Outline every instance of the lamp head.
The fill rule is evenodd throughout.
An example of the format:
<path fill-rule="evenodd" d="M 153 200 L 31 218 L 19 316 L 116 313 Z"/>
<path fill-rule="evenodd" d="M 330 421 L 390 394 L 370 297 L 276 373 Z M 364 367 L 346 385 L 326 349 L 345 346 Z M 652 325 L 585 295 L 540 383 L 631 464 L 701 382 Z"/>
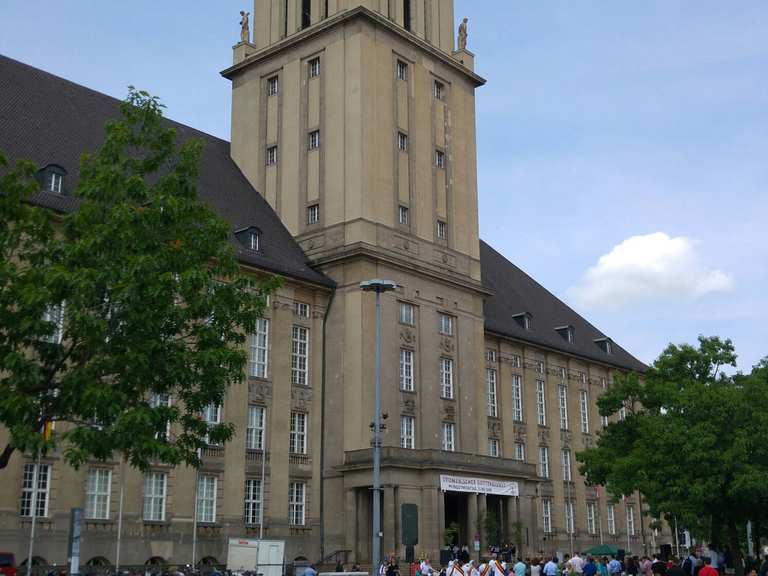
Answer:
<path fill-rule="evenodd" d="M 395 290 L 397 288 L 397 284 L 393 281 L 390 280 L 375 279 L 361 282 L 360 289 L 364 291 L 381 293 Z"/>

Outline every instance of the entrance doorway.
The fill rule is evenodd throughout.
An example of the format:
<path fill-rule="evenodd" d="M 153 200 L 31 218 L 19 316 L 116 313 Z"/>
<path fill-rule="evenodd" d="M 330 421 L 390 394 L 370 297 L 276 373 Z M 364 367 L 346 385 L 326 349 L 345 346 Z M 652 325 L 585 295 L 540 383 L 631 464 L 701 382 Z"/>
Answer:
<path fill-rule="evenodd" d="M 467 518 L 468 502 L 468 494 L 456 492 L 443 492 L 445 511 L 445 524 L 441 538 L 441 544 L 447 544 L 453 547 L 454 545 L 460 547 L 471 544 L 470 540 L 474 534 L 474 527 L 469 527 Z"/>

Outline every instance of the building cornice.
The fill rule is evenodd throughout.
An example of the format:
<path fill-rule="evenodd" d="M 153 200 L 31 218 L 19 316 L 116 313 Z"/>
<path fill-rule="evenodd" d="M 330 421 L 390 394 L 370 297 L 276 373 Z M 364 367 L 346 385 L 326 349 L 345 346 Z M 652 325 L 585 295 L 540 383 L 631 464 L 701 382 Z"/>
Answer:
<path fill-rule="evenodd" d="M 450 55 L 408 31 L 381 15 L 363 6 L 359 6 L 352 9 L 344 11 L 323 20 L 299 32 L 293 34 L 265 48 L 259 49 L 253 44 L 249 44 L 256 52 L 248 56 L 242 61 L 222 71 L 221 75 L 229 80 L 239 72 L 282 51 L 323 33 L 339 24 L 349 22 L 359 18 L 365 19 L 378 25 L 421 49 L 451 68 L 463 75 L 477 87 L 484 85 L 486 80 L 465 66 Z"/>

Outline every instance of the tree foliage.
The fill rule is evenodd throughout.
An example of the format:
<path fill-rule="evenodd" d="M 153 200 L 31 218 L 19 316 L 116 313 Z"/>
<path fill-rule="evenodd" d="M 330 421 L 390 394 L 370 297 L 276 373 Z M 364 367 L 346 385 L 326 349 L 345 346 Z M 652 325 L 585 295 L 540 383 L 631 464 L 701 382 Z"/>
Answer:
<path fill-rule="evenodd" d="M 709 541 L 714 526 L 724 526 L 731 548 L 738 549 L 738 534 L 747 521 L 764 511 L 768 502 L 768 449 L 765 440 L 768 436 L 768 363 L 764 362 L 748 376 L 728 374 L 722 369 L 735 366 L 736 356 L 731 340 L 700 337 L 698 347 L 670 345 L 642 377 L 634 373 L 616 377 L 613 385 L 598 401 L 600 413 L 606 416 L 615 415 L 624 406 L 627 418 L 613 422 L 601 432 L 597 445 L 577 455 L 581 470 L 590 483 L 602 485 L 616 497 L 640 491 L 653 517 L 676 518 L 681 525 Z"/>
<path fill-rule="evenodd" d="M 75 467 L 90 459 L 109 460 L 117 451 L 133 465 L 145 469 L 153 462 L 199 465 L 198 450 L 210 443 L 224 443 L 234 434 L 231 424 L 208 425 L 200 416 L 207 406 L 221 404 L 227 387 L 242 380 L 247 359 L 242 344 L 263 310 L 266 292 L 274 288 L 274 281 L 255 284 L 241 273 L 230 242 L 230 227 L 197 198 L 195 186 L 203 143 L 193 139 L 178 144 L 176 133 L 162 121 L 162 106 L 154 96 L 132 90 L 121 108 L 123 118 L 106 124 L 106 139 L 100 150 L 82 158 L 76 210 L 61 217 L 35 205 L 35 167 L 26 161 L 7 171 L 0 182 L 0 422 L 8 429 L 10 438 L 0 463 L 3 467 L 14 450 L 31 451 L 60 448 Z M 45 422 L 56 421 L 56 434 L 46 439 L 39 433 Z"/>

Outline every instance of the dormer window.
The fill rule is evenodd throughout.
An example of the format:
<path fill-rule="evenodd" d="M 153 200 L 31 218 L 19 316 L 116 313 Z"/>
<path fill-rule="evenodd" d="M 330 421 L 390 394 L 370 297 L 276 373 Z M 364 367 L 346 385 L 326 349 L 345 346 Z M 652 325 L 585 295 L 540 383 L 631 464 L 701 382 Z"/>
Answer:
<path fill-rule="evenodd" d="M 607 355 L 613 354 L 613 341 L 609 338 L 605 337 L 603 338 L 595 339 L 594 342 L 602 349 L 604 353 L 609 354 Z"/>
<path fill-rule="evenodd" d="M 250 227 L 234 233 L 238 240 L 243 246 L 249 250 L 257 252 L 260 251 L 261 245 L 261 231 L 255 227 Z"/>
<path fill-rule="evenodd" d="M 532 329 L 532 314 L 525 312 L 524 313 L 520 313 L 513 316 L 513 318 L 524 330 L 529 331 Z"/>
<path fill-rule="evenodd" d="M 574 331 L 574 327 L 570 325 L 554 328 L 564 340 L 569 343 L 574 343 L 574 339 L 575 335 Z"/>
<path fill-rule="evenodd" d="M 44 191 L 56 194 L 62 194 L 65 192 L 64 183 L 64 178 L 67 174 L 67 171 L 62 167 L 54 164 L 50 164 L 38 172 L 38 180 L 41 186 Z"/>

